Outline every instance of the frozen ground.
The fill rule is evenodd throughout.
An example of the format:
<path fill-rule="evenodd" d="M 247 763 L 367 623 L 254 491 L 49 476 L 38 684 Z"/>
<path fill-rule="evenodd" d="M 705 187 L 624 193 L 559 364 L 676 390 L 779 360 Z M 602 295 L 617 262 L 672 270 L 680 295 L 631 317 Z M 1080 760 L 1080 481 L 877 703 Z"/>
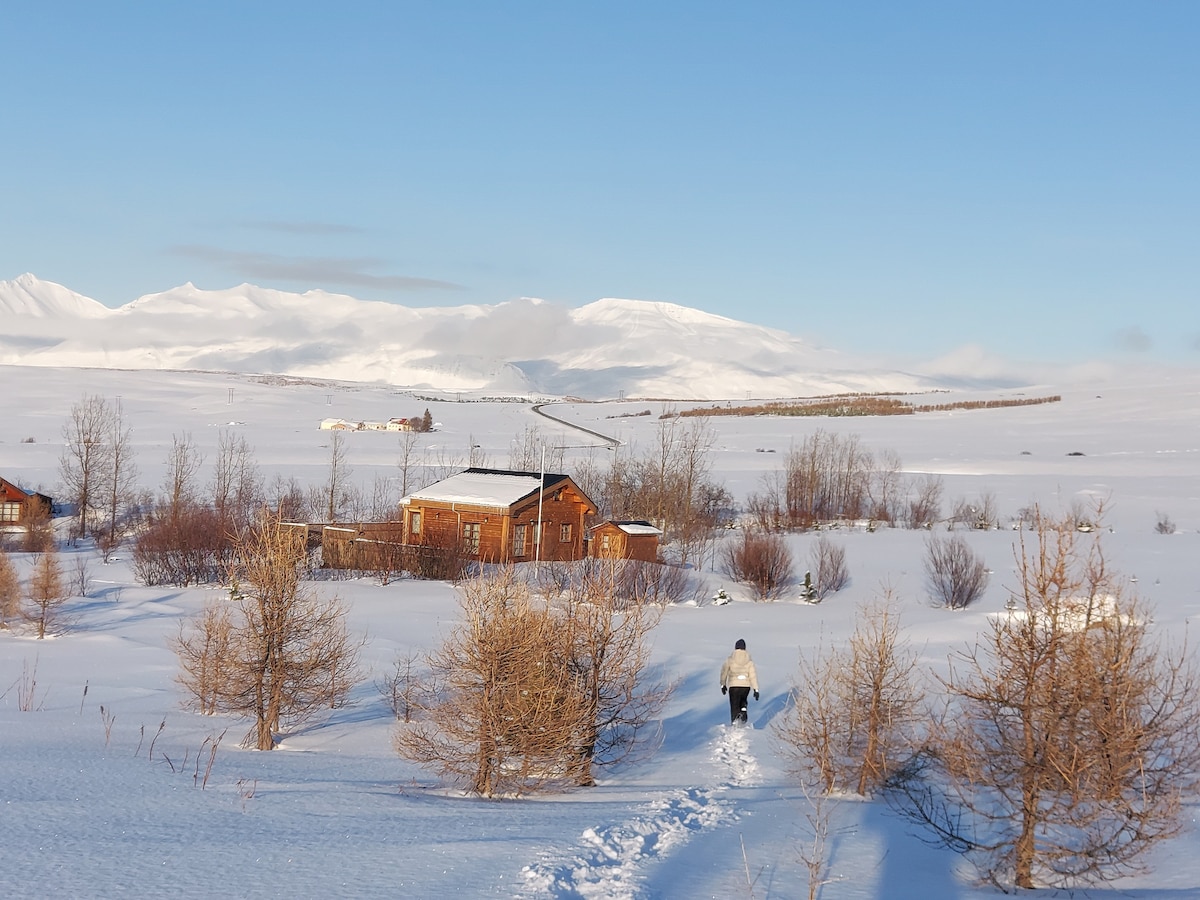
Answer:
<path fill-rule="evenodd" d="M 849 634 L 856 606 L 888 587 L 900 598 L 906 636 L 935 669 L 979 631 L 1013 586 L 1013 531 L 968 534 L 994 573 L 985 598 L 966 612 L 931 608 L 922 585 L 923 535 L 902 530 L 840 531 L 853 583 L 821 604 L 754 604 L 709 565 L 694 574 L 709 595 L 723 585 L 734 603 L 673 606 L 653 636 L 655 663 L 679 685 L 662 721 L 662 748 L 646 763 L 604 772 L 596 789 L 518 801 L 481 801 L 446 790 L 391 751 L 392 715 L 368 678 L 351 705 L 287 737 L 276 753 L 252 752 L 238 746 L 248 724 L 183 712 L 168 641 L 184 616 L 200 608 L 210 589 L 147 589 L 136 584 L 123 557 L 105 566 L 86 547 L 64 553 L 64 570 L 86 575 L 86 591 L 71 601 L 72 631 L 49 641 L 0 632 L 0 897 L 235 897 L 796 898 L 807 896 L 807 876 L 800 858 L 812 806 L 786 774 L 771 737 L 800 654 Z M 1153 605 L 1158 626 L 1177 635 L 1200 610 L 1200 375 L 1144 373 L 1122 384 L 1050 385 L 1027 393 L 1062 393 L 1062 404 L 901 418 L 839 420 L 715 419 L 711 466 L 741 501 L 790 446 L 815 428 L 857 434 L 868 449 L 895 449 L 907 471 L 941 473 L 948 501 L 990 490 L 1004 519 L 1032 501 L 1067 506 L 1075 497 L 1106 497 L 1112 533 L 1104 537 L 1112 562 Z M 221 428 L 235 428 L 252 444 L 264 473 L 318 481 L 328 460 L 328 435 L 315 427 L 326 415 L 370 419 L 432 411 L 441 428 L 421 448 L 430 465 L 461 459 L 476 444 L 493 465 L 505 466 L 513 439 L 535 419 L 526 404 L 432 401 L 380 387 L 206 374 L 0 367 L 0 474 L 26 487 L 55 492 L 63 422 L 85 392 L 119 400 L 135 435 L 144 485 L 158 487 L 171 436 L 186 431 L 211 457 Z M 830 877 L 822 898 L 991 898 L 953 854 L 928 848 L 876 803 L 846 801 L 835 805 Z M 353 629 L 368 635 L 363 661 L 380 676 L 400 653 L 432 646 L 453 622 L 457 609 L 452 586 L 404 580 L 386 586 L 364 579 L 317 584 L 348 601 Z M 1171 900 L 1200 895 L 1200 834 L 1193 828 L 1158 851 L 1148 874 L 1087 892 L 1087 896 Z M 729 729 L 716 671 L 738 637 L 747 639 L 764 687 L 747 731 Z M 634 445 L 652 443 L 657 417 L 610 417 L 663 404 L 631 401 L 620 404 L 557 404 L 555 414 Z M 350 434 L 350 462 L 361 483 L 396 470 L 396 435 Z M 562 445 L 590 444 L 588 438 L 541 420 L 548 441 Z M 802 571 L 812 535 L 791 538 Z M 1177 534 L 1155 534 L 1158 512 L 1175 520 Z"/>

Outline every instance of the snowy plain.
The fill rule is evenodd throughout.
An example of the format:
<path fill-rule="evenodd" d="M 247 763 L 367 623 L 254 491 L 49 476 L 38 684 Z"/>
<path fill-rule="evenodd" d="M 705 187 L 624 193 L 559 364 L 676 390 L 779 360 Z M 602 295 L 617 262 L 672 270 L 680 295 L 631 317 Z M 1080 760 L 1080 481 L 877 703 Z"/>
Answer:
<path fill-rule="evenodd" d="M 285 736 L 277 752 L 255 752 L 238 747 L 249 723 L 184 712 L 167 638 L 219 588 L 146 588 L 135 583 L 123 551 L 107 566 L 86 546 L 63 550 L 64 571 L 86 573 L 86 590 L 70 602 L 71 630 L 44 641 L 0 631 L 0 897 L 217 897 L 803 898 L 809 894 L 800 848 L 809 840 L 808 801 L 788 775 L 771 735 L 801 655 L 849 635 L 858 606 L 889 588 L 899 600 L 905 637 L 935 672 L 1001 611 L 1014 581 L 1012 518 L 1032 501 L 1063 510 L 1076 499 L 1105 498 L 1108 558 L 1152 606 L 1160 632 L 1178 637 L 1200 610 L 1200 372 L 1149 370 L 1100 381 L 1023 388 L 1027 396 L 1062 394 L 1061 403 L 888 418 L 810 419 L 712 417 L 711 471 L 742 502 L 792 445 L 816 429 L 858 435 L 865 448 L 898 452 L 906 473 L 937 473 L 945 479 L 945 503 L 991 491 L 1005 528 L 965 534 L 993 571 L 985 597 L 965 612 L 933 607 L 923 585 L 923 532 L 846 528 L 830 536 L 845 547 L 852 583 L 817 606 L 793 598 L 756 604 L 709 562 L 693 573 L 704 599 L 723 586 L 734 600 L 673 605 L 652 637 L 655 664 L 679 685 L 663 717 L 659 752 L 643 763 L 602 772 L 597 788 L 529 799 L 485 801 L 451 791 L 392 751 L 394 716 L 371 682 L 400 654 L 434 646 L 458 613 L 453 586 L 437 582 L 315 581 L 348 602 L 352 629 L 368 637 L 361 659 L 370 673 L 350 705 Z M 463 459 L 475 447 L 487 464 L 505 467 L 513 442 L 529 424 L 572 457 L 610 453 L 597 440 L 535 416 L 528 403 L 435 398 L 377 384 L 192 372 L 4 366 L 0 368 L 0 474 L 24 487 L 55 494 L 63 427 L 72 406 L 88 393 L 119 401 L 134 434 L 142 485 L 158 488 L 173 435 L 188 433 L 211 461 L 222 429 L 245 436 L 263 473 L 319 483 L 329 462 L 329 435 L 316 429 L 322 418 L 383 419 L 431 410 L 439 429 L 422 439 L 421 457 L 431 464 Z M 878 803 L 846 801 L 836 805 L 824 900 L 995 897 L 956 855 L 929 847 Z M 1146 874 L 1085 891 L 1081 896 L 1167 900 L 1200 896 L 1200 836 L 1191 806 L 1186 833 L 1157 850 Z M 663 401 L 554 402 L 550 413 L 636 448 L 653 444 Z M 716 673 L 737 638 L 746 638 L 762 684 L 762 702 L 750 702 L 750 729 L 731 730 Z M 346 442 L 354 479 L 363 484 L 397 473 L 398 441 L 392 433 L 352 433 Z M 814 535 L 789 538 L 801 574 Z M 1176 534 L 1155 533 L 1159 514 L 1175 521 Z M 22 711 L 17 696 L 33 693 L 35 710 Z M 974 390 L 967 399 L 1015 394 Z"/>

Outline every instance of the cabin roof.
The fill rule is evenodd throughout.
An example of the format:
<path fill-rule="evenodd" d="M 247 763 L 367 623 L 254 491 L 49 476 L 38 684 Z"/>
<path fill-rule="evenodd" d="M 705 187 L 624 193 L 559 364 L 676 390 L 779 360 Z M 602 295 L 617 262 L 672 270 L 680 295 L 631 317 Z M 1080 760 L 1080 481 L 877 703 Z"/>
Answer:
<path fill-rule="evenodd" d="M 473 467 L 407 495 L 401 502 L 407 505 L 415 500 L 428 502 L 457 503 L 475 506 L 498 507 L 510 507 L 531 496 L 536 496 L 541 476 L 536 473 L 480 468 Z M 566 475 L 546 473 L 544 485 L 547 490 L 568 479 Z"/>

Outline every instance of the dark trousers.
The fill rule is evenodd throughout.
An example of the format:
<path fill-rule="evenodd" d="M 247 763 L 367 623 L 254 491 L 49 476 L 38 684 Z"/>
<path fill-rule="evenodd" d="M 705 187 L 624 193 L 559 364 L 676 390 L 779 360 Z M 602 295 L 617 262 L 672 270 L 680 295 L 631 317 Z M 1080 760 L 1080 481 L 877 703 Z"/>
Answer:
<path fill-rule="evenodd" d="M 732 723 L 742 722 L 743 723 L 747 722 L 747 707 L 750 691 L 750 687 L 735 687 L 729 687 L 728 692 L 730 702 L 731 718 Z"/>

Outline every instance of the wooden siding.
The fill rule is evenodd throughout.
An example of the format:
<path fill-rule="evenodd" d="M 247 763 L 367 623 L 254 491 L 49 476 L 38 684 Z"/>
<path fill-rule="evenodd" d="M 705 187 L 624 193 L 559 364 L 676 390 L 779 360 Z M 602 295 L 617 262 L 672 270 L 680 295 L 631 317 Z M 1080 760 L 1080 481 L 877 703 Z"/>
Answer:
<path fill-rule="evenodd" d="M 647 562 L 657 562 L 659 550 L 659 533 L 637 534 L 629 534 L 616 523 L 611 521 L 600 524 L 592 530 L 590 544 L 590 555 L 600 558 L 637 560 Z"/>

